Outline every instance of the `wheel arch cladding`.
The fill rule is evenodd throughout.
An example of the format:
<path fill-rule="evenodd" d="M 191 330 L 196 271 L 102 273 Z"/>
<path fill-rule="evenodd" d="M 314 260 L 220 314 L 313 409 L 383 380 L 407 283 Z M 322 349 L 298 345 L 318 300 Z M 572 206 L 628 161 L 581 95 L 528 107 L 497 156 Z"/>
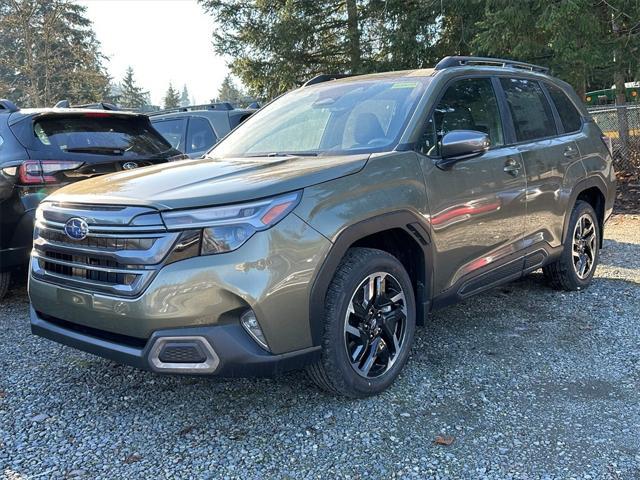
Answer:
<path fill-rule="evenodd" d="M 590 177 L 578 183 L 574 189 L 569 203 L 570 207 L 567 211 L 565 215 L 563 230 L 563 244 L 568 232 L 568 228 L 571 215 L 577 201 L 582 200 L 590 204 L 596 213 L 599 227 L 600 247 L 602 249 L 604 232 L 605 211 L 606 195 L 605 196 L 606 187 L 603 180 L 598 177 Z"/>
<path fill-rule="evenodd" d="M 413 285 L 416 302 L 416 320 L 419 325 L 423 324 L 425 316 L 429 309 L 431 297 L 432 255 L 430 237 L 421 220 L 415 213 L 403 210 L 374 217 L 349 226 L 340 233 L 318 272 L 312 286 L 309 305 L 309 318 L 313 342 L 316 346 L 321 339 L 323 328 L 323 309 L 317 306 L 324 306 L 327 291 L 339 264 L 349 248 L 356 247 L 376 248 L 385 251 L 398 258 L 408 273 Z"/>

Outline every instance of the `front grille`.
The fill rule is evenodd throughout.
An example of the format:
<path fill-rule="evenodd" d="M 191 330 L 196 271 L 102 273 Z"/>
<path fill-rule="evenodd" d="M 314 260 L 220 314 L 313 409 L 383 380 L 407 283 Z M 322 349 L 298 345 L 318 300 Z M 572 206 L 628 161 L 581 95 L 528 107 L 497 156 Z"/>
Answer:
<path fill-rule="evenodd" d="M 134 238 L 100 237 L 91 236 L 81 240 L 72 240 L 63 231 L 45 229 L 41 231 L 41 237 L 49 242 L 61 245 L 77 247 L 85 247 L 106 250 L 147 250 L 151 248 L 155 242 L 155 238 Z"/>
<path fill-rule="evenodd" d="M 38 258 L 41 267 L 50 272 L 76 279 L 84 279 L 96 282 L 100 282 L 112 284 L 119 284 L 132 285 L 138 276 L 134 274 L 112 272 L 114 271 L 97 270 L 96 267 L 105 267 L 109 269 L 127 269 L 129 266 L 119 264 L 113 261 L 85 255 L 73 255 L 51 251 L 45 253 L 44 258 Z M 57 263 L 56 260 L 62 261 L 65 263 Z"/>
<path fill-rule="evenodd" d="M 110 207 L 53 204 L 45 202 L 40 207 L 36 223 L 32 261 L 32 270 L 34 277 L 56 284 L 112 295 L 129 297 L 139 295 L 149 283 L 175 245 L 179 234 L 174 232 L 167 232 L 155 210 L 139 207 Z M 83 218 L 89 226 L 89 233 L 84 239 L 76 240 L 68 237 L 64 230 L 65 222 L 72 218 Z"/>

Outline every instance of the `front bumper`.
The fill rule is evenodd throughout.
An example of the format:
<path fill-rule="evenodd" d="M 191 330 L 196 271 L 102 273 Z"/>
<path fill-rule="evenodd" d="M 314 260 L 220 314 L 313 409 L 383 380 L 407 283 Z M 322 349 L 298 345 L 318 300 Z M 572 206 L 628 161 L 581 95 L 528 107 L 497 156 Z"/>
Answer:
<path fill-rule="evenodd" d="M 225 254 L 196 257 L 169 264 L 159 270 L 147 288 L 136 298 L 119 297 L 70 287 L 48 282 L 31 275 L 29 281 L 29 295 L 34 309 L 44 315 L 81 327 L 111 335 L 128 337 L 146 342 L 155 332 L 186 328 L 195 328 L 234 324 L 240 328 L 239 319 L 243 312 L 252 309 L 265 336 L 271 353 L 280 354 L 306 349 L 313 345 L 309 322 L 309 292 L 315 269 L 323 261 L 331 243 L 292 213 L 271 229 L 256 234 L 239 249 Z"/>
<path fill-rule="evenodd" d="M 252 340 L 239 324 L 232 324 L 161 330 L 155 331 L 148 340 L 138 342 L 125 340 L 122 336 L 110 334 L 47 316 L 38 312 L 31 308 L 31 329 L 33 334 L 46 338 L 71 347 L 141 369 L 164 373 L 179 373 L 192 375 L 209 374 L 226 377 L 273 376 L 291 370 L 297 369 L 318 359 L 320 354 L 320 347 L 313 347 L 276 355 L 264 351 Z M 192 342 L 194 338 L 208 343 L 214 355 L 214 361 L 203 368 L 192 366 L 192 363 L 172 364 L 162 362 L 166 367 L 157 362 L 162 346 L 180 339 Z"/>

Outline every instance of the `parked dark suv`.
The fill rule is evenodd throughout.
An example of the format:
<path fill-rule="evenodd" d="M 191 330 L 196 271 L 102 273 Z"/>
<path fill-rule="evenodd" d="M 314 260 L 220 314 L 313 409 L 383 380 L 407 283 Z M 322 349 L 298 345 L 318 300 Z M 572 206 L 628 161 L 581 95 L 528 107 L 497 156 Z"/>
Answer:
<path fill-rule="evenodd" d="M 252 108 L 239 109 L 227 102 L 174 108 L 148 114 L 154 127 L 158 130 L 173 147 L 185 153 L 191 158 L 196 158 L 200 157 L 215 145 L 218 141 L 250 116 L 256 110 Z"/>
<path fill-rule="evenodd" d="M 93 105 L 94 109 L 78 108 L 19 109 L 9 101 L 0 99 L 0 299 L 6 294 L 12 271 L 28 264 L 29 254 L 31 250 L 35 210 L 39 203 L 48 195 L 63 185 L 103 174 L 166 162 L 170 159 L 184 158 L 179 151 L 175 150 L 152 128 L 146 116 L 98 109 L 102 104 Z"/>
<path fill-rule="evenodd" d="M 50 196 L 39 208 L 30 276 L 31 324 L 35 334 L 141 368 L 159 372 L 228 376 L 273 374 L 305 365 L 314 381 L 328 391 L 353 397 L 375 394 L 390 386 L 408 359 L 416 325 L 423 324 L 430 311 L 542 268 L 552 286 L 570 291 L 588 287 L 596 269 L 605 221 L 612 211 L 615 187 L 611 156 L 600 131 L 570 87 L 534 65 L 494 59 L 455 57 L 443 59 L 434 69 L 394 72 L 331 80 L 324 75 L 266 105 L 218 144 L 206 158 L 146 169 L 135 174 L 116 174 L 71 185 Z"/>

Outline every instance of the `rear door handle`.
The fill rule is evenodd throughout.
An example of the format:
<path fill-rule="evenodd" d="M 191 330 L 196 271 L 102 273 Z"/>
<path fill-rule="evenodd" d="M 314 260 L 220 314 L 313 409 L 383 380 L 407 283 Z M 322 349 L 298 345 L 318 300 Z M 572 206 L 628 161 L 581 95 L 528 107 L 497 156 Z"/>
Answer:
<path fill-rule="evenodd" d="M 579 155 L 579 153 L 575 148 L 571 147 L 568 147 L 564 150 L 563 155 L 567 158 L 574 158 Z"/>
<path fill-rule="evenodd" d="M 503 169 L 504 171 L 505 172 L 511 175 L 516 176 L 520 173 L 521 166 L 516 160 L 512 158 L 508 158 L 505 165 Z"/>

